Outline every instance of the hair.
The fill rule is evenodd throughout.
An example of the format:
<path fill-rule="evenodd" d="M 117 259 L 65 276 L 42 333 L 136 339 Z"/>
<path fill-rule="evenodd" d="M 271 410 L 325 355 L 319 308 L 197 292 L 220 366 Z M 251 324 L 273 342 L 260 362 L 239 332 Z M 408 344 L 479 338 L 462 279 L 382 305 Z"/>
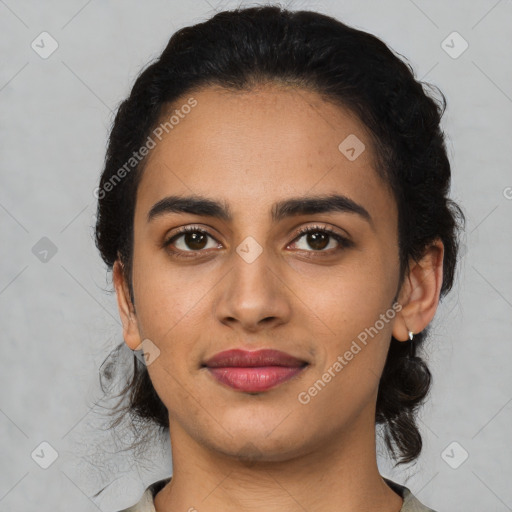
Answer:
<path fill-rule="evenodd" d="M 220 87 L 233 91 L 250 91 L 262 84 L 283 84 L 314 92 L 357 115 L 367 128 L 375 154 L 375 170 L 392 191 L 398 210 L 400 285 L 408 272 L 410 259 L 417 262 L 435 241 L 440 239 L 444 246 L 442 297 L 452 288 L 459 244 L 458 232 L 465 222 L 464 214 L 458 205 L 448 197 L 451 174 L 441 123 L 447 101 L 438 88 L 415 79 L 414 70 L 377 37 L 349 26 L 332 17 L 312 11 L 294 11 L 275 6 L 241 8 L 220 12 L 207 21 L 183 28 L 174 33 L 160 56 L 139 74 L 128 97 L 119 106 L 111 131 L 99 187 L 95 241 L 108 270 L 119 258 L 134 303 L 132 283 L 133 222 L 137 189 L 147 156 L 112 187 L 113 177 L 142 146 L 165 112 L 187 94 L 209 87 Z M 416 423 L 418 407 L 424 402 L 431 387 L 431 371 L 419 355 L 409 356 L 409 345 L 392 338 L 379 386 L 376 407 L 376 425 L 383 426 L 385 445 L 398 465 L 414 461 L 422 450 L 422 438 Z M 129 403 L 112 411 L 119 416 L 112 426 L 117 426 L 125 414 L 154 428 L 169 429 L 168 411 L 155 391 L 144 363 L 133 355 L 133 375 L 118 395 Z M 110 377 L 121 343 L 100 373 L 101 379 Z M 414 344 L 420 348 L 429 332 L 428 328 L 414 336 Z M 439 93 L 440 99 L 426 93 L 426 88 Z"/>

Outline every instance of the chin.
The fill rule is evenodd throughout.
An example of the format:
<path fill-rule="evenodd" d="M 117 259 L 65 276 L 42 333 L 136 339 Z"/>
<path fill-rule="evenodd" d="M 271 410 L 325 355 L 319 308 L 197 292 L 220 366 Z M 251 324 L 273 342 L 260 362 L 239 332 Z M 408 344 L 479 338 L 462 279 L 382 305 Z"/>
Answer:
<path fill-rule="evenodd" d="M 216 451 L 221 453 L 227 457 L 236 459 L 246 463 L 269 462 L 275 462 L 286 461 L 299 456 L 302 451 L 300 445 L 289 438 L 285 444 L 279 439 L 270 440 L 263 436 L 260 438 L 255 438 L 251 441 L 242 438 L 238 441 L 231 439 L 227 445 L 220 443 L 212 446 Z"/>
<path fill-rule="evenodd" d="M 220 423 L 221 426 L 203 433 L 202 443 L 208 446 L 215 451 L 234 458 L 249 462 L 272 462 L 288 460 L 306 452 L 308 443 L 303 420 L 291 419 L 292 415 L 287 416 L 288 412 L 280 415 L 273 414 L 253 421 L 248 415 L 240 416 L 229 421 L 224 417 Z"/>

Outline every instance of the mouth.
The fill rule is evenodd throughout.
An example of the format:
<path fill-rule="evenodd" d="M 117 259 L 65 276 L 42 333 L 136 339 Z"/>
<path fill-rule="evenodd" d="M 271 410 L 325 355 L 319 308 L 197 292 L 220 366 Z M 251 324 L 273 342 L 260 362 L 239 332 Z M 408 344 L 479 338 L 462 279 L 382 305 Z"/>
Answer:
<path fill-rule="evenodd" d="M 256 351 L 249 351 L 237 349 L 220 352 L 203 364 L 217 381 L 233 389 L 244 392 L 255 393 L 265 391 L 275 387 L 287 381 L 304 370 L 308 365 L 307 361 L 301 360 L 281 351 L 264 349 Z"/>

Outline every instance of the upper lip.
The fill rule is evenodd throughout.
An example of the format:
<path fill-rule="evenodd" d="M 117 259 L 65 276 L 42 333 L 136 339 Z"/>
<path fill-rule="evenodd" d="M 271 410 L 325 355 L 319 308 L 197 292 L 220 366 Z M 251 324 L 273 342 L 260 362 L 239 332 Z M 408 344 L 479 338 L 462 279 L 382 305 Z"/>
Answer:
<path fill-rule="evenodd" d="M 254 367 L 273 366 L 296 367 L 302 367 L 308 363 L 284 352 L 270 349 L 264 349 L 253 351 L 249 351 L 241 349 L 233 349 L 218 353 L 204 363 L 205 366 L 214 368 L 219 367 Z"/>

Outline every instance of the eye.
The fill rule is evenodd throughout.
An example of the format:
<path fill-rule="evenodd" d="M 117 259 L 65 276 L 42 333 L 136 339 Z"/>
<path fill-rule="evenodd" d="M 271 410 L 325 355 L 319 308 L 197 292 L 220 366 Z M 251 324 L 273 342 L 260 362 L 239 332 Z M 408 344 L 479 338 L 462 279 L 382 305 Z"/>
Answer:
<path fill-rule="evenodd" d="M 184 226 L 163 242 L 163 248 L 168 248 L 169 252 L 175 257 L 180 258 L 191 258 L 196 257 L 204 250 L 215 248 L 220 248 L 221 244 L 214 239 L 207 231 L 197 226 Z M 292 244 L 297 246 L 297 240 L 305 239 L 305 244 L 314 249 L 312 251 L 305 247 L 298 247 L 299 250 L 303 250 L 309 252 L 317 252 L 331 254 L 339 250 L 353 246 L 353 243 L 347 238 L 337 233 L 327 226 L 312 226 L 303 228 L 299 231 Z M 212 241 L 208 247 L 209 238 Z M 329 243 L 335 241 L 335 243 Z"/>
<path fill-rule="evenodd" d="M 315 250 L 310 252 L 325 252 L 330 253 L 333 245 L 334 245 L 334 251 L 350 247 L 354 244 L 349 239 L 337 233 L 327 226 L 312 226 L 300 229 L 299 231 L 299 236 L 294 239 L 296 240 L 305 239 L 304 247 L 298 247 L 299 249 L 308 251 L 306 245 L 307 245 Z M 298 243 L 294 241 L 294 246 Z M 336 243 L 332 244 L 333 239 Z"/>
<path fill-rule="evenodd" d="M 174 246 L 177 250 L 171 248 L 170 250 L 176 257 L 195 257 L 192 255 L 186 256 L 181 253 L 192 253 L 201 251 L 206 249 L 219 247 L 220 244 L 205 230 L 195 226 L 186 226 L 181 228 L 169 238 L 164 241 L 163 246 L 165 248 Z M 208 247 L 208 238 L 215 242 Z"/>

